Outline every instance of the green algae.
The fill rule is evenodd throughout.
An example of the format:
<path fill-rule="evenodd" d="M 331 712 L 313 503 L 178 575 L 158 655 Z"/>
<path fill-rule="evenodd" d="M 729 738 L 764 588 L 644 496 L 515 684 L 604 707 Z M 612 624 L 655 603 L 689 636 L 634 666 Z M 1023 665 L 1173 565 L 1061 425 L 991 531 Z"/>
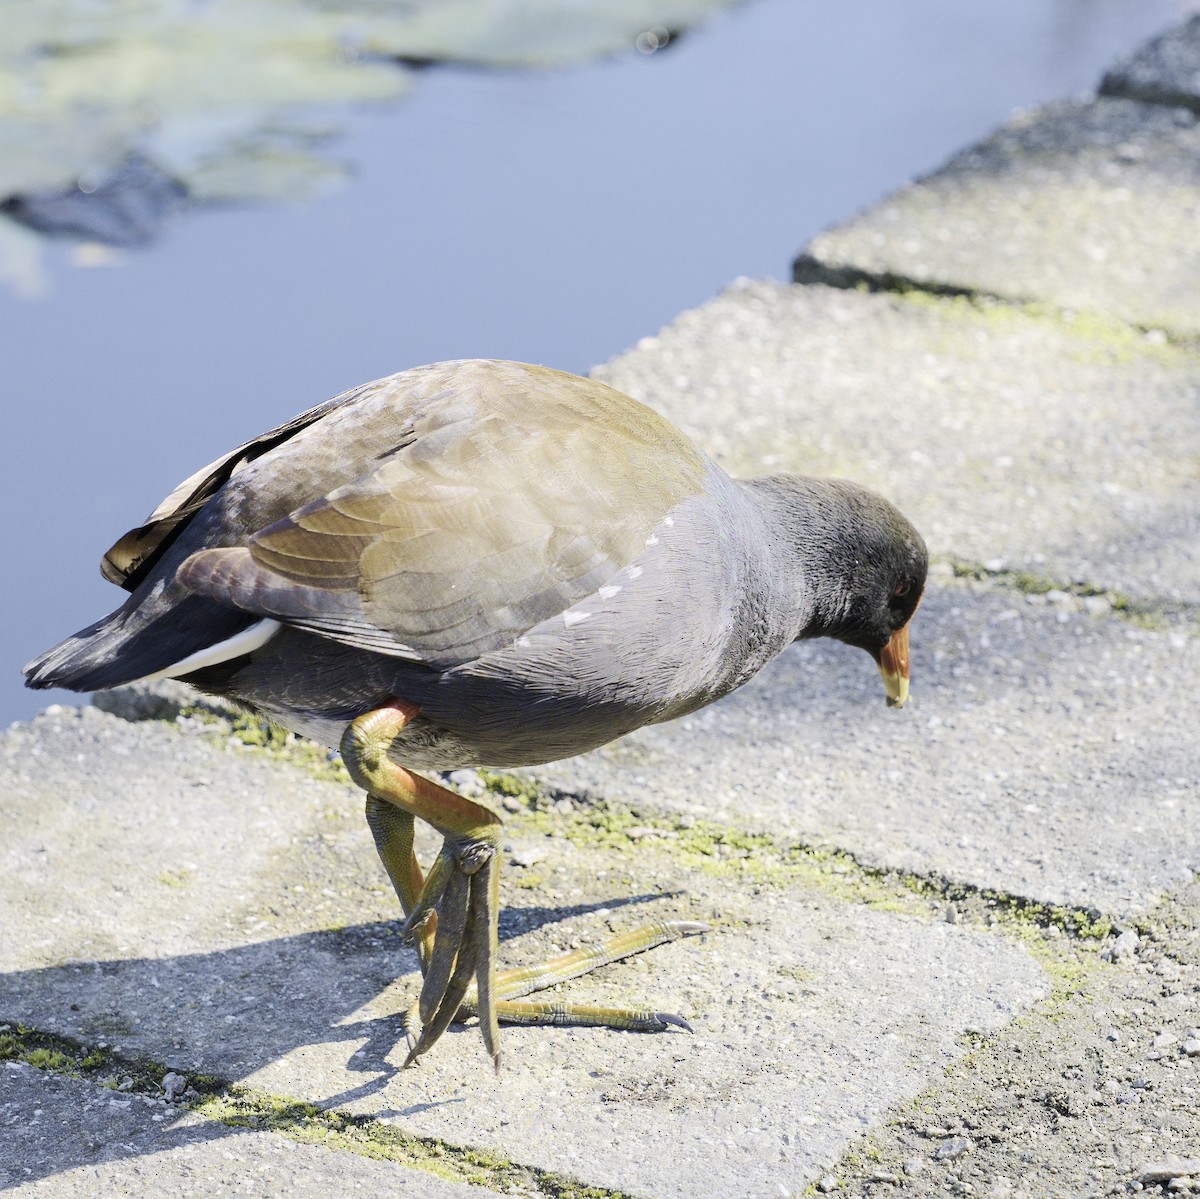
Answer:
<path fill-rule="evenodd" d="M 186 1110 L 232 1130 L 250 1129 L 272 1132 L 295 1141 L 396 1163 L 452 1182 L 469 1183 L 501 1193 L 521 1193 L 536 1199 L 632 1199 L 623 1192 L 598 1187 L 540 1168 L 515 1163 L 500 1154 L 439 1139 L 412 1136 L 394 1124 L 233 1083 L 208 1074 L 179 1071 L 145 1056 L 127 1056 L 24 1025 L 0 1026 L 0 1061 L 19 1062 L 50 1074 L 83 1079 L 104 1073 L 100 1086 L 166 1101 L 162 1082 L 171 1072 L 187 1079 L 186 1097 L 170 1105 L 175 1110 Z"/>

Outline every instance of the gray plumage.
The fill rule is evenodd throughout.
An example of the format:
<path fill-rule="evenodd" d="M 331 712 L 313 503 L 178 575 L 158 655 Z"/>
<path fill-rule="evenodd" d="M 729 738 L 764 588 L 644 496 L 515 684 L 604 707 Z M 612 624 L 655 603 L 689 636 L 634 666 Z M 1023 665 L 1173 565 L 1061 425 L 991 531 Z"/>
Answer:
<path fill-rule="evenodd" d="M 680 716 L 738 687 L 796 638 L 830 635 L 880 655 L 916 609 L 925 580 L 926 548 L 912 526 L 887 501 L 849 482 L 785 477 L 733 481 L 653 411 L 595 381 L 521 364 L 473 360 L 414 369 L 353 390 L 225 456 L 178 487 L 144 525 L 123 537 L 105 557 L 105 575 L 132 591 L 124 607 L 28 664 L 28 685 L 94 690 L 157 674 L 267 618 L 282 626 L 259 647 L 197 670 L 173 671 L 203 689 L 231 697 L 333 747 L 352 718 L 395 697 L 421 709 L 391 749 L 396 761 L 421 768 L 531 764 L 583 752 L 644 724 Z"/>

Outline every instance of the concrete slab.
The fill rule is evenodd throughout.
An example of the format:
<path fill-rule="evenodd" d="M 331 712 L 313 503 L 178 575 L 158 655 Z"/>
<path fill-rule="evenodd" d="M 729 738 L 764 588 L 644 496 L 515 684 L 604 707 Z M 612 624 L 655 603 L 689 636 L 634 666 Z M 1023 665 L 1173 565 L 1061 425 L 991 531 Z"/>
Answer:
<path fill-rule="evenodd" d="M 1106 72 L 1100 88 L 1101 94 L 1173 106 L 1181 106 L 1200 111 L 1200 13 L 1149 42 Z"/>
<path fill-rule="evenodd" d="M 222 798 L 225 773 L 263 764 L 162 724 L 129 725 L 104 714 L 61 711 L 16 731 L 25 800 L 7 804 L 3 844 L 27 837 L 26 813 L 45 840 L 39 887 L 18 873 L 0 877 L 0 904 L 25 896 L 20 936 L 3 942 L 0 1008 L 6 1018 L 192 1070 L 246 1080 L 257 1089 L 368 1113 L 417 1134 L 469 1145 L 592 1183 L 655 1196 L 770 1195 L 801 1189 L 889 1109 L 927 1086 L 964 1050 L 966 1029 L 998 1029 L 1048 989 L 1040 968 L 1024 949 L 994 934 L 851 903 L 810 880 L 723 868 L 627 838 L 625 848 L 564 838 L 566 811 L 516 819 L 513 837 L 542 843 L 548 857 L 532 868 L 506 870 L 502 953 L 509 962 L 536 960 L 567 944 L 670 914 L 710 920 L 717 932 L 661 949 L 568 986 L 570 995 L 585 1002 L 637 1002 L 682 1010 L 695 1019 L 696 1035 L 628 1036 L 601 1030 L 505 1029 L 505 1073 L 492 1079 L 474 1028 L 452 1032 L 419 1070 L 398 1072 L 399 1014 L 416 989 L 411 954 L 398 952 L 394 921 L 380 921 L 371 850 L 353 858 L 317 837 L 330 811 L 322 783 L 306 806 L 302 772 L 283 765 L 265 768 L 301 791 L 281 849 L 278 819 L 245 820 L 236 852 L 209 849 L 245 794 Z M 156 858 L 143 827 L 195 865 L 188 899 L 194 927 L 141 857 Z M 108 761 L 128 761 L 130 775 L 118 785 L 77 759 L 99 738 Z M 101 927 L 75 893 L 81 861 L 94 882 Z M 119 910 L 105 911 L 102 882 L 117 875 L 128 898 Z M 196 798 L 188 771 L 203 767 L 211 784 Z M 186 800 L 194 815 L 174 826 L 153 818 L 179 811 Z M 107 857 L 87 856 L 95 819 Z M 232 882 L 210 874 L 227 857 Z M 325 911 L 309 905 L 314 894 L 330 899 Z M 130 828 L 130 849 L 122 853 L 120 828 Z M 44 780 L 26 769 L 44 763 Z"/>
<path fill-rule="evenodd" d="M 358 795 L 349 787 L 314 778 L 304 770 L 279 767 L 262 754 L 254 754 L 221 729 L 193 722 L 186 731 L 155 721 L 129 723 L 91 708 L 56 707 L 29 725 L 16 725 L 0 737 L 0 858 L 5 919 L 0 926 L 0 964 L 49 966 L 80 959 L 118 960 L 132 953 L 165 956 L 271 937 L 276 911 L 289 911 L 299 932 L 353 921 L 355 912 L 392 916 L 394 900 L 382 879 L 361 872 L 341 876 L 331 894 L 306 889 L 303 868 L 288 878 L 287 865 L 308 839 L 313 852 L 342 861 L 372 854 Z M 137 951 L 129 929 L 137 930 Z"/>
<path fill-rule="evenodd" d="M 1161 892 L 1200 869 L 1200 814 L 1191 800 L 1200 788 L 1195 747 L 1200 743 L 1200 718 L 1191 697 L 1200 659 L 1200 640 L 1180 630 L 1153 632 L 1085 609 L 1082 601 L 1030 604 L 1024 595 L 984 585 L 934 585 L 913 624 L 914 704 L 900 713 L 885 708 L 876 667 L 864 653 L 824 641 L 795 646 L 747 686 L 725 700 L 673 724 L 647 728 L 592 754 L 534 772 L 553 786 L 681 812 L 850 851 L 868 863 L 931 874 L 1049 902 L 1125 914 L 1147 908 Z"/>
<path fill-rule="evenodd" d="M 1195 112 L 1119 99 L 1101 99 L 1090 103 L 1060 102 L 1020 115 L 986 140 L 955 156 L 947 165 L 843 225 L 816 236 L 795 264 L 795 280 L 852 286 L 861 280 L 963 290 L 1110 314 L 1143 327 L 1158 327 L 1194 337 L 1200 330 L 1200 223 L 1196 199 L 1200 175 L 1200 129 Z"/>
<path fill-rule="evenodd" d="M 295 1141 L 279 1135 L 230 1127 L 173 1107 L 163 1099 L 129 1094 L 11 1062 L 0 1064 L 0 1188 L 18 1199 L 93 1199 L 97 1196 L 160 1194 L 208 1199 L 251 1195 L 265 1199 L 325 1199 L 345 1195 L 387 1199 L 397 1195 L 425 1199 L 479 1199 L 496 1193 L 472 1184 L 448 1182 L 428 1172 Z"/>
<path fill-rule="evenodd" d="M 904 1102 L 963 1051 L 963 1034 L 970 1027 L 999 1027 L 1047 988 L 1034 963 L 1015 947 L 984 934 L 840 904 L 802 887 L 776 894 L 748 895 L 740 887 L 693 887 L 689 896 L 691 914 L 717 919 L 727 931 L 639 959 L 566 992 L 585 1002 L 649 1001 L 680 1007 L 692 1020 L 697 1033 L 631 1039 L 605 1030 L 505 1029 L 505 1069 L 499 1080 L 470 1074 L 481 1058 L 473 1028 L 417 1071 L 389 1076 L 369 1051 L 351 1069 L 376 1071 L 377 1091 L 347 1071 L 346 1046 L 325 1036 L 249 1076 L 266 1090 L 333 1096 L 355 1110 L 398 1121 L 411 1133 L 466 1140 L 515 1159 L 644 1196 L 795 1194 L 814 1182 L 861 1132 L 879 1122 L 891 1105 Z M 688 885 L 685 875 L 658 876 L 657 885 Z"/>
<path fill-rule="evenodd" d="M 1082 972 L 1063 999 L 1010 1025 L 1000 1035 L 981 1039 L 974 1052 L 949 1069 L 942 1083 L 887 1126 L 869 1136 L 852 1161 L 835 1171 L 844 1193 L 880 1196 L 896 1192 L 889 1176 L 909 1193 L 939 1199 L 972 1193 L 1003 1199 L 1041 1199 L 1045 1196 L 1107 1196 L 1142 1191 L 1149 1194 L 1195 1193 L 1200 1179 L 1200 917 L 1200 879 L 1173 893 L 1117 963 Z"/>
<path fill-rule="evenodd" d="M 999 305 L 981 308 L 962 299 L 858 294 L 826 288 L 743 281 L 595 373 L 666 414 L 735 475 L 780 472 L 845 475 L 876 488 L 897 503 L 923 533 L 934 554 L 953 555 L 1005 569 L 1114 589 L 1127 596 L 1195 603 L 1200 591 L 1200 356 L 1112 322 L 1033 315 Z"/>

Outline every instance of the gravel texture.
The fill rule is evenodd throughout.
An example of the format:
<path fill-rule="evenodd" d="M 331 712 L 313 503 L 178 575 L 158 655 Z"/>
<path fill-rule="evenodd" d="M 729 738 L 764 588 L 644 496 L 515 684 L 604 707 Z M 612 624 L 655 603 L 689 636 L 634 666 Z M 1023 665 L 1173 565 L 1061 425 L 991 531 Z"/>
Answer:
<path fill-rule="evenodd" d="M 1137 955 L 1117 968 L 1099 967 L 1072 980 L 1061 1000 L 1015 1022 L 997 1037 L 982 1038 L 976 1051 L 950 1068 L 943 1083 L 871 1136 L 839 1173 L 840 1194 L 877 1198 L 897 1192 L 870 1179 L 888 1172 L 912 1180 L 912 1193 L 933 1197 L 975 1195 L 1006 1199 L 1041 1199 L 1046 1196 L 1102 1197 L 1141 1192 L 1178 1194 L 1200 1181 L 1200 1069 L 1182 1046 L 1200 1016 L 1200 883 L 1192 882 L 1155 910 Z M 950 1159 L 946 1147 L 965 1140 L 972 1148 Z"/>

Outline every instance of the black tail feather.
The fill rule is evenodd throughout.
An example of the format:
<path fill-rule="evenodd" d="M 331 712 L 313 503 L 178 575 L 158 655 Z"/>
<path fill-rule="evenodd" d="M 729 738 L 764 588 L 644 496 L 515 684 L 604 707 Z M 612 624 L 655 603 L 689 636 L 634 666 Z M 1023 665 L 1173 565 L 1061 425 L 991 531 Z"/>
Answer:
<path fill-rule="evenodd" d="M 59 688 L 82 692 L 113 688 L 164 670 L 189 655 L 232 636 L 260 618 L 255 615 L 224 606 L 197 595 L 165 597 L 160 605 L 144 597 L 136 607 L 132 601 L 30 661 L 23 669 L 27 687 L 36 689 Z"/>

